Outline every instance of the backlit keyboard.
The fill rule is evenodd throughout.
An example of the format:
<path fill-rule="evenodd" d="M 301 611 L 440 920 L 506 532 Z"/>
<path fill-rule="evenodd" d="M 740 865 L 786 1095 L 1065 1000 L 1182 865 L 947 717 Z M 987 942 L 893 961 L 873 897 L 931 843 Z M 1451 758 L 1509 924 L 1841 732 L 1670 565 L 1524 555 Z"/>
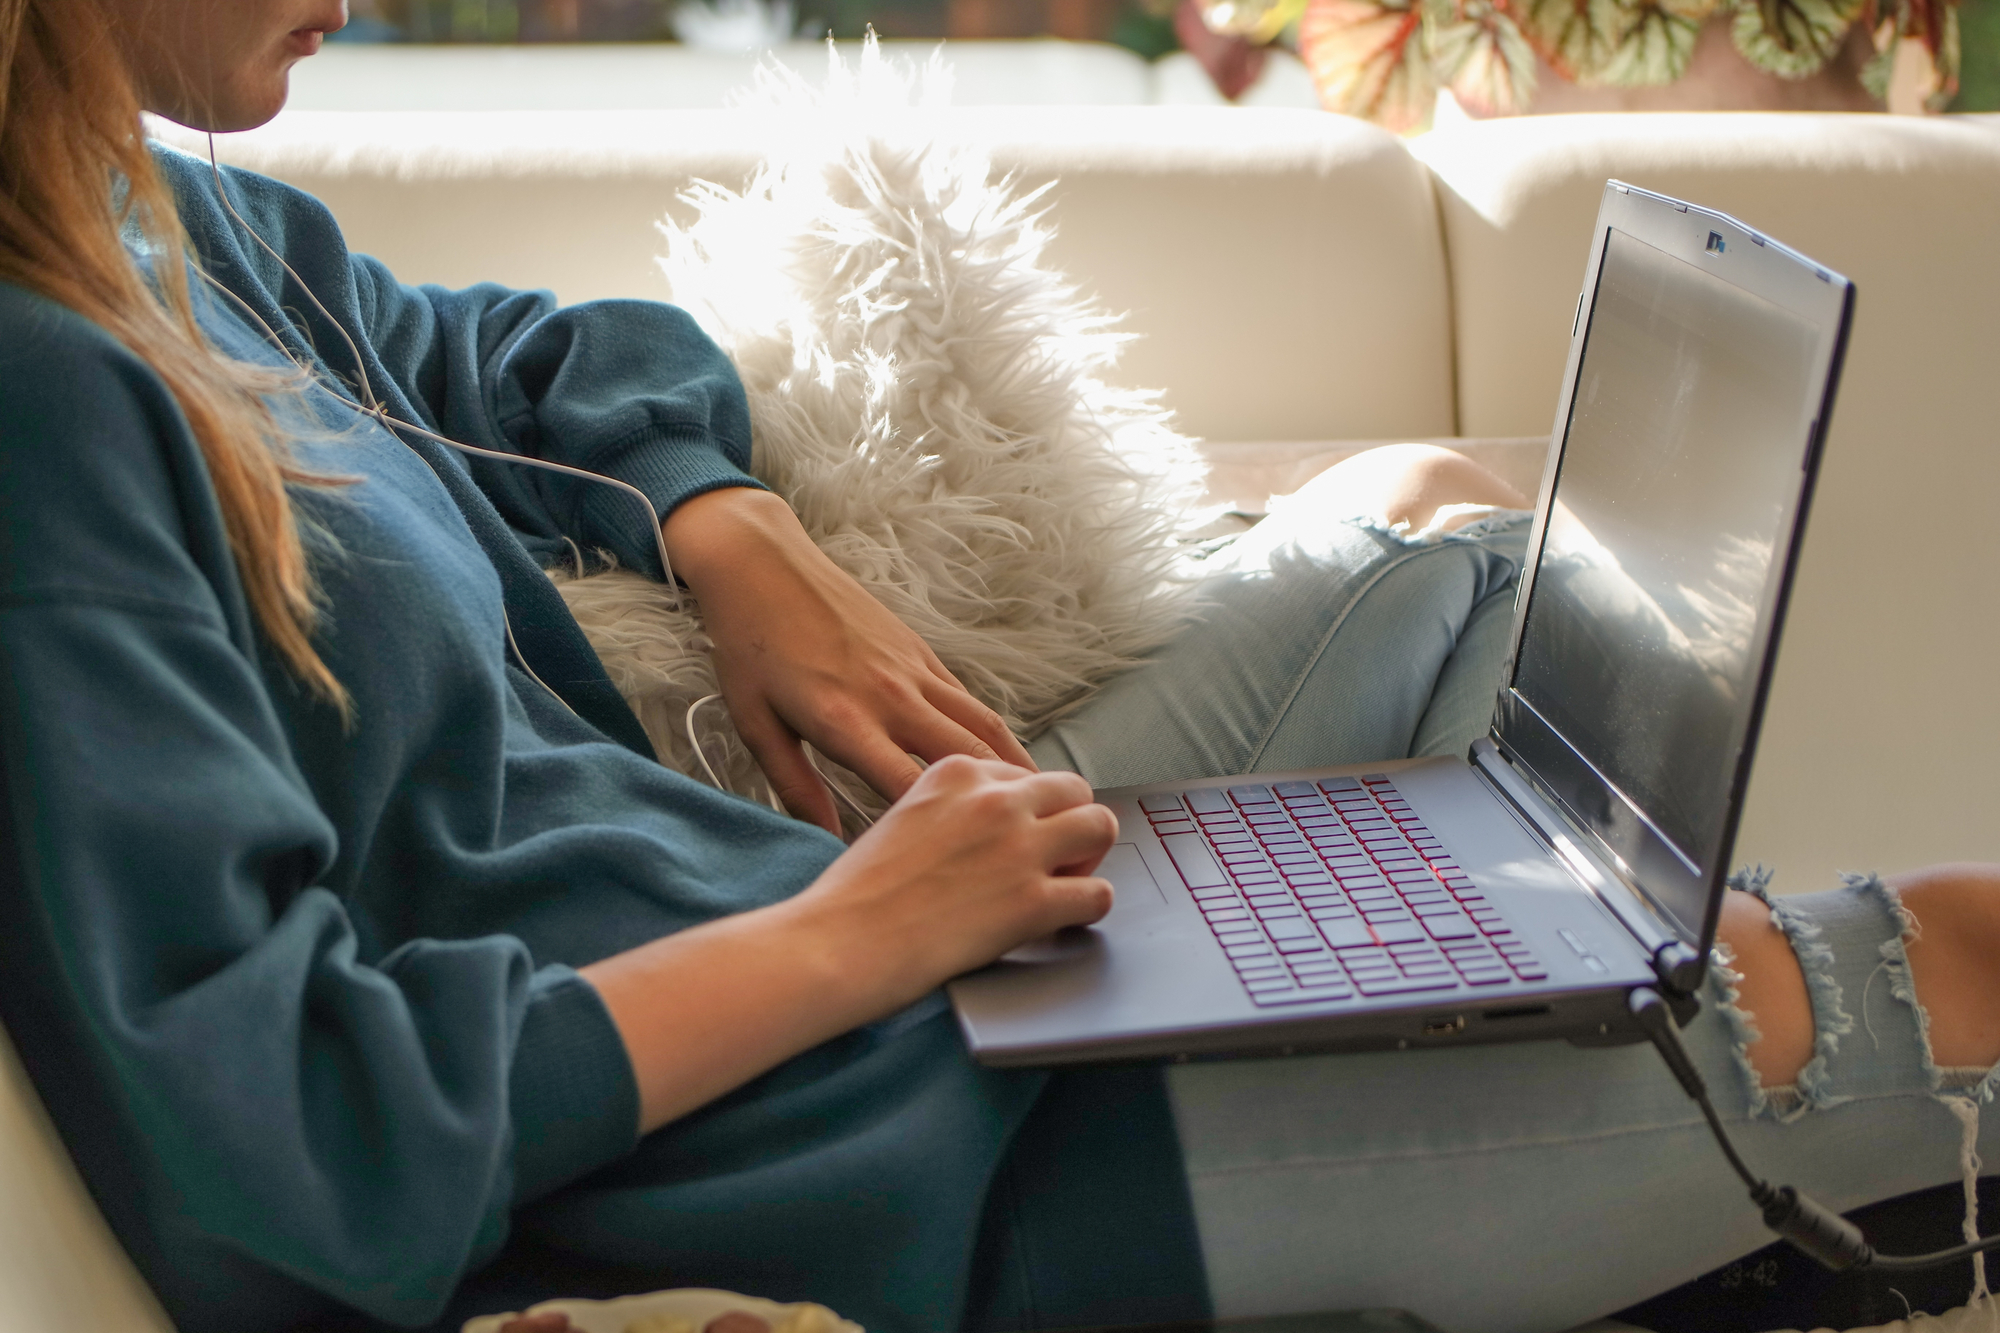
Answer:
<path fill-rule="evenodd" d="M 1512 980 L 1542 981 L 1548 974 L 1383 774 L 1149 795 L 1139 802 L 1255 1003 L 1270 1005 L 1502 986 Z"/>

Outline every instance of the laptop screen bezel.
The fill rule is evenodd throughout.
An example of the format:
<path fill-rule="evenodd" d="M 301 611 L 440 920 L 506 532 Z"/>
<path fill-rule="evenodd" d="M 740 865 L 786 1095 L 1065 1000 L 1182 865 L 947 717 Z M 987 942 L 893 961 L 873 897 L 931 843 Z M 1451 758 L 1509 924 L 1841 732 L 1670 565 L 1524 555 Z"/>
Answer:
<path fill-rule="evenodd" d="M 1516 602 L 1504 681 L 1491 727 L 1492 740 L 1544 799 L 1551 802 L 1622 882 L 1645 900 L 1669 929 L 1705 963 L 1712 945 L 1773 671 L 1852 318 L 1854 287 L 1846 278 L 1725 215 L 1612 180 L 1606 184 L 1575 319 L 1549 453 Z M 1597 300 L 1600 275 L 1612 232 L 1623 233 L 1789 311 L 1811 325 L 1816 336 L 1812 375 L 1818 386 L 1816 409 L 1800 448 L 1800 478 L 1778 527 L 1781 565 L 1766 588 L 1751 646 L 1754 683 L 1741 739 L 1728 771 L 1727 808 L 1712 865 L 1699 866 L 1516 689 L 1517 664 L 1556 489 L 1574 418 L 1574 401 Z M 1672 904 L 1693 901 L 1698 893 L 1705 904 L 1700 921 L 1684 920 Z"/>

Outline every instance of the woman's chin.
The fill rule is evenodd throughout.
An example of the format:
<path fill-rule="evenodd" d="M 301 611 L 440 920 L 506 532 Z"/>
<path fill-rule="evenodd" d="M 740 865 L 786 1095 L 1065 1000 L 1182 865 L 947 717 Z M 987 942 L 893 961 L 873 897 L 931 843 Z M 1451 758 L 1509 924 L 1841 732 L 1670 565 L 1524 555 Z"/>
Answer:
<path fill-rule="evenodd" d="M 212 133 L 231 133 L 253 129 L 268 123 L 284 108 L 288 95 L 288 78 L 281 73 L 274 82 L 252 88 L 231 89 L 222 96 L 207 104 L 150 106 L 146 109 L 157 115 L 193 130 Z"/>
<path fill-rule="evenodd" d="M 288 77 L 281 74 L 272 86 L 263 90 L 254 98 L 246 98 L 235 110 L 226 126 L 217 125 L 216 132 L 230 132 L 254 129 L 271 121 L 285 108 L 289 94 Z"/>

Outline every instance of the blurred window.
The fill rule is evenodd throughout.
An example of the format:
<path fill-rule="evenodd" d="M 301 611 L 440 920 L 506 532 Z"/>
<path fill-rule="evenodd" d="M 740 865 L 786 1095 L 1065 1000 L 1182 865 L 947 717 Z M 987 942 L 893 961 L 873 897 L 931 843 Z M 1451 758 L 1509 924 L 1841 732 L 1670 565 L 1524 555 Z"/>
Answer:
<path fill-rule="evenodd" d="M 768 14 L 787 9 L 797 32 L 816 37 L 829 30 L 839 38 L 858 38 L 870 25 L 884 38 L 1020 38 L 1046 35 L 1081 40 L 1119 40 L 1149 56 L 1160 53 L 1163 20 L 1145 0 L 802 0 L 787 6 L 783 0 L 724 0 L 727 7 L 761 6 Z M 341 40 L 458 43 L 622 42 L 672 40 L 675 36 L 674 9 L 686 0 L 353 0 L 351 25 Z"/>

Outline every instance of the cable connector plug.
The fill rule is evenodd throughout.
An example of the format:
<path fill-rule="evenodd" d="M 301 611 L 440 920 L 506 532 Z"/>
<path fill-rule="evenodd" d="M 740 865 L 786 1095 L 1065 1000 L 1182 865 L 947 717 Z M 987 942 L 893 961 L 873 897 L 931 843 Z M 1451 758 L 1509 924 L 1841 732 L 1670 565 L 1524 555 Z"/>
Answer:
<path fill-rule="evenodd" d="M 1877 1256 L 1856 1225 L 1788 1185 L 1775 1188 L 1765 1184 L 1750 1193 L 1761 1209 L 1766 1226 L 1825 1267 L 1837 1272 L 1873 1264 Z"/>
<path fill-rule="evenodd" d="M 1751 1172 L 1736 1151 L 1706 1093 L 1705 1083 L 1682 1043 L 1666 1001 L 1651 988 L 1634 988 L 1627 998 L 1632 1016 L 1701 1111 L 1726 1160 L 1747 1188 L 1767 1227 L 1795 1248 L 1834 1272 L 1868 1268 L 1890 1272 L 1917 1271 L 2000 1248 L 2000 1235 L 1982 1237 L 1953 1248 L 1920 1255 L 1879 1255 L 1854 1224 L 1790 1186 L 1774 1187 Z"/>
<path fill-rule="evenodd" d="M 1855 1225 L 1790 1186 L 1775 1187 L 1751 1173 L 1730 1142 L 1708 1098 L 1705 1083 L 1683 1043 L 1666 1001 L 1650 988 L 1637 988 L 1627 997 L 1631 1013 L 1691 1099 L 1696 1102 L 1730 1165 L 1747 1187 L 1752 1201 L 1761 1209 L 1766 1226 L 1802 1252 L 1833 1271 L 1869 1266 L 1878 1258 Z"/>
<path fill-rule="evenodd" d="M 1668 1002 L 1652 988 L 1640 987 L 1630 991 L 1628 1005 L 1635 1021 L 1655 1047 L 1688 1096 L 1700 1103 L 1706 1100 L 1705 1083 L 1683 1043 Z"/>

